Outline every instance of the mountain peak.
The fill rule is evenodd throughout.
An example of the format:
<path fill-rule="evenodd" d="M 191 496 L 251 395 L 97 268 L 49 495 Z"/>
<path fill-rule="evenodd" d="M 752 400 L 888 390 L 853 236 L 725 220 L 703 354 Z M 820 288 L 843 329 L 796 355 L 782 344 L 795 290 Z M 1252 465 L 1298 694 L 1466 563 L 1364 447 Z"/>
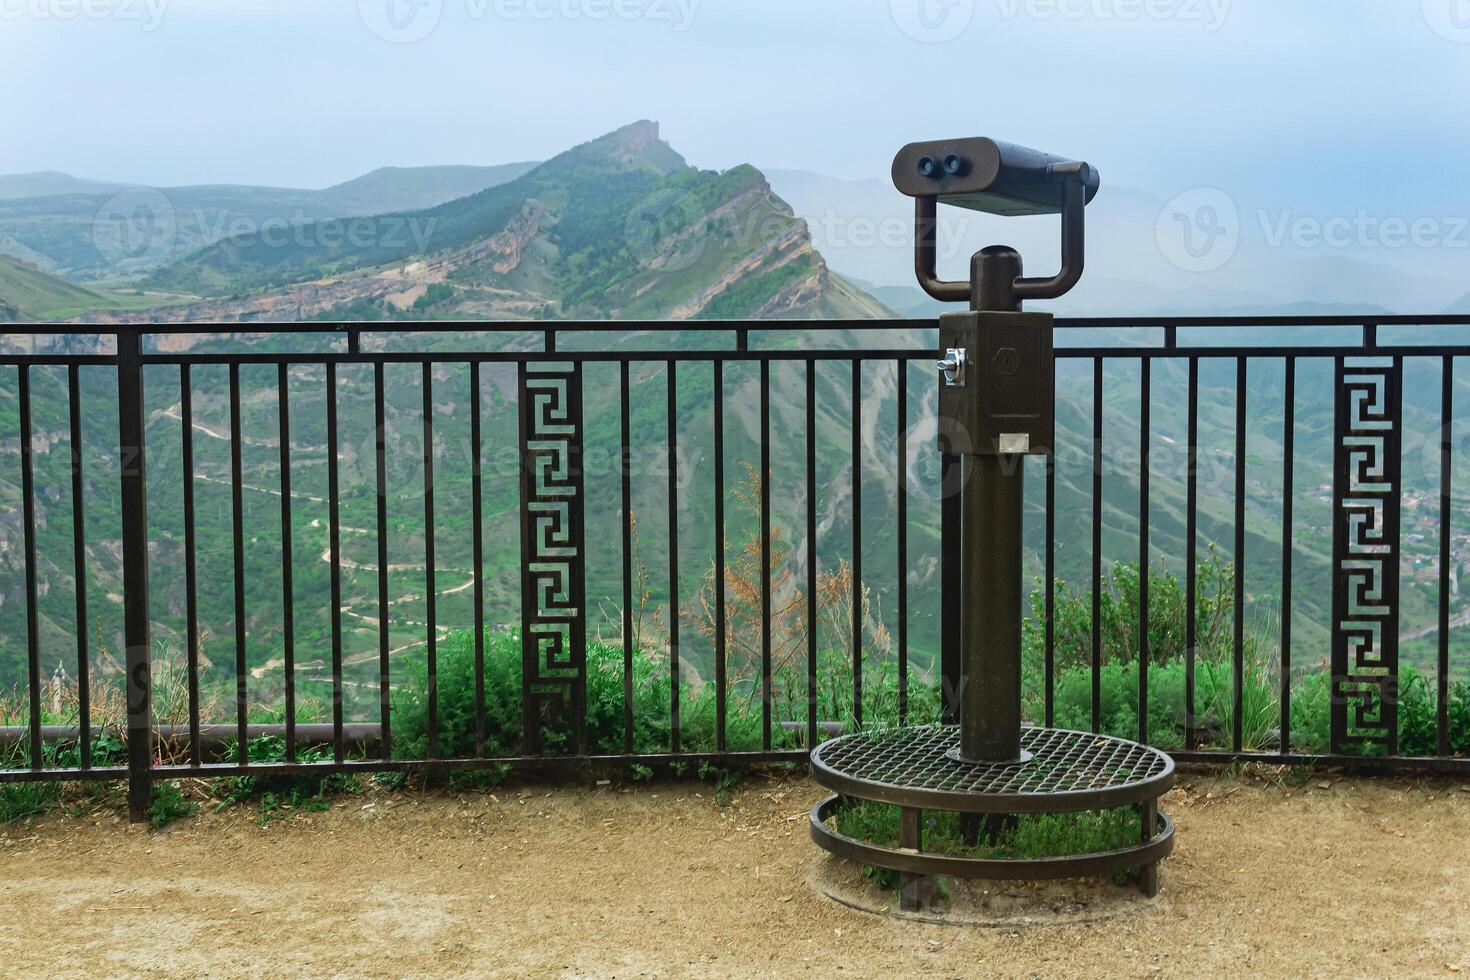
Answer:
<path fill-rule="evenodd" d="M 659 123 L 649 120 L 640 120 L 572 148 L 549 161 L 547 166 L 553 168 L 567 167 L 584 168 L 590 165 L 609 165 L 618 170 L 644 170 L 664 177 L 689 167 L 683 157 L 661 138 Z"/>

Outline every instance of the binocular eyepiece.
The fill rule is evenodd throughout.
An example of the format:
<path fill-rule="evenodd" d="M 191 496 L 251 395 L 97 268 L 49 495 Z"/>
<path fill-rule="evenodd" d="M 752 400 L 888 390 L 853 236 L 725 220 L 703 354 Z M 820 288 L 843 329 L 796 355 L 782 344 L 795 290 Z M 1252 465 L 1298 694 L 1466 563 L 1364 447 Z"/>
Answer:
<path fill-rule="evenodd" d="M 969 159 L 957 153 L 949 153 L 943 157 L 942 161 L 927 154 L 919 158 L 917 166 L 918 172 L 923 176 L 929 178 L 937 178 L 942 173 L 951 176 L 963 176 L 970 171 L 970 163 Z"/>

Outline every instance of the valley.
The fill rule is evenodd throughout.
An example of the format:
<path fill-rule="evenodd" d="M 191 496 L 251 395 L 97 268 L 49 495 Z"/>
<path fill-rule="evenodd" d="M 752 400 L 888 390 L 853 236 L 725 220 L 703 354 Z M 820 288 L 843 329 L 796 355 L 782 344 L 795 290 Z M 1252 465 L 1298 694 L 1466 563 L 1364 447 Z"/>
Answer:
<path fill-rule="evenodd" d="M 159 352 L 308 351 L 288 373 L 291 534 L 283 534 L 279 375 L 272 365 L 240 368 L 246 658 L 252 703 L 278 704 L 284 684 L 284 606 L 292 604 L 297 675 L 306 698 L 324 698 L 331 635 L 324 368 L 309 358 L 326 340 L 249 334 L 249 323 L 438 321 L 452 328 L 413 340 L 436 351 L 527 350 L 540 323 L 585 320 L 686 320 L 680 347 L 716 349 L 732 339 L 702 320 L 780 320 L 751 338 L 755 347 L 856 347 L 876 340 L 863 321 L 934 312 L 895 286 L 868 291 L 832 270 L 804 222 L 755 167 L 699 171 L 641 121 L 536 165 L 481 169 L 454 178 L 491 184 L 439 201 L 468 185 L 436 180 L 338 194 L 337 214 L 297 219 L 288 235 L 255 228 L 217 238 L 220 215 L 260 213 L 259 203 L 220 209 L 188 236 L 190 245 L 136 264 L 123 281 L 88 282 L 105 272 L 55 244 L 81 227 L 30 241 L 75 282 L 18 259 L 0 259 L 0 309 L 13 319 L 62 319 L 78 325 L 66 349 L 97 349 L 107 324 L 240 324 L 237 335 L 212 329 L 153 337 Z M 898 577 L 909 585 L 909 658 L 918 672 L 932 671 L 938 644 L 938 509 L 930 330 L 882 329 L 881 346 L 911 349 L 908 414 L 898 419 L 896 365 L 876 362 L 860 370 L 859 459 L 853 461 L 853 373 L 850 362 L 818 363 L 815 383 L 817 525 L 806 525 L 806 368 L 801 360 L 770 365 L 771 495 L 782 606 L 793 602 L 813 560 L 826 577 L 852 565 L 854 522 L 862 524 L 861 566 L 870 604 L 865 649 L 875 668 L 894 663 Z M 487 363 L 473 393 L 467 364 L 386 365 L 388 642 L 395 665 L 421 655 L 429 637 L 473 623 L 471 524 L 479 519 L 485 534 L 486 621 L 499 631 L 519 629 L 520 573 L 516 382 L 512 366 Z M 671 380 L 656 334 L 562 333 L 563 350 L 650 349 L 630 366 L 631 483 L 644 644 L 664 645 L 675 605 L 688 676 L 710 676 L 703 591 L 719 547 L 733 563 L 757 533 L 748 502 L 761 451 L 759 370 L 735 361 L 723 369 L 727 540 L 714 540 L 713 365 L 684 362 Z M 1279 361 L 1252 362 L 1247 379 L 1245 554 L 1233 556 L 1236 382 L 1232 358 L 1201 361 L 1199 543 L 1243 564 L 1248 628 L 1269 645 L 1280 632 L 1284 385 Z M 370 719 L 377 701 L 379 628 L 372 367 L 348 364 L 338 371 L 342 619 L 351 719 Z M 199 642 L 210 685 L 229 686 L 235 665 L 228 386 L 223 366 L 191 369 Z M 1297 381 L 1292 608 L 1294 666 L 1315 670 L 1325 659 L 1330 599 L 1331 371 L 1326 359 L 1302 359 Z M 42 665 L 45 677 L 75 673 L 77 635 L 66 372 L 33 368 Z M 88 658 L 104 676 L 115 670 L 121 635 L 115 376 L 82 368 Z M 178 369 L 160 364 L 147 370 L 152 582 L 157 656 L 177 663 L 188 643 L 183 551 L 182 393 Z M 1438 364 L 1406 360 L 1403 609 L 1405 658 L 1431 662 L 1436 581 Z M 584 371 L 587 464 L 587 586 L 590 635 L 621 640 L 622 567 L 617 365 L 589 362 Z M 1059 369 L 1056 574 L 1071 592 L 1091 588 L 1092 363 L 1064 357 Z M 1150 383 L 1150 560 L 1157 573 L 1184 576 L 1187 413 L 1184 359 L 1155 359 Z M 1104 363 L 1103 568 L 1138 561 L 1140 442 L 1139 362 L 1120 356 Z M 24 684 L 25 599 L 20 520 L 17 375 L 0 371 L 0 691 Z M 1045 481 L 1035 465 L 1028 476 L 1027 579 L 1041 580 Z M 46 198 L 0 196 L 0 252 L 43 207 Z M 483 500 L 477 516 L 470 498 L 469 420 L 475 395 L 481 407 Z M 1460 570 L 1470 556 L 1470 509 L 1457 497 L 1452 575 L 1458 644 Z M 908 554 L 897 554 L 898 433 L 908 433 Z M 432 383 L 434 511 L 425 513 L 422 410 L 424 382 Z M 679 493 L 670 504 L 666 463 L 668 387 L 675 386 Z M 427 617 L 425 545 L 433 527 L 436 618 Z M 801 318 L 852 320 L 851 330 L 807 336 Z M 671 513 L 679 532 L 677 598 L 667 577 Z M 367 333 L 363 350 L 403 350 L 401 337 Z M 845 630 L 824 620 L 818 641 L 840 650 Z M 1119 330 L 1118 344 L 1159 342 Z M 1470 375 L 1456 374 L 1457 399 L 1470 389 Z M 388 200 L 402 207 L 351 216 Z M 288 599 L 281 567 L 288 562 L 294 582 Z"/>

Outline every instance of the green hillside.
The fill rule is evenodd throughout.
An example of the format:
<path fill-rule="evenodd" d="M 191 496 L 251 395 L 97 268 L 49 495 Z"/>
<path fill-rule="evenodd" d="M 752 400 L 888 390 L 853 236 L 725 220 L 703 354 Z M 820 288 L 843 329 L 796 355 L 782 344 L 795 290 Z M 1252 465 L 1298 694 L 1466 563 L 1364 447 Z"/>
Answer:
<path fill-rule="evenodd" d="M 851 319 L 852 330 L 808 336 L 796 322 L 751 339 L 754 346 L 853 348 L 867 344 L 930 350 L 935 336 L 861 331 L 862 320 L 893 315 L 881 302 L 830 272 L 804 226 L 753 167 L 711 173 L 687 166 L 650 123 L 638 123 L 569 151 L 501 186 L 430 209 L 374 219 L 435 219 L 431 243 L 419 252 L 377 244 L 275 248 L 245 236 L 212 247 L 157 278 L 157 285 L 228 295 L 177 310 L 101 311 L 96 319 L 298 319 L 305 309 L 323 320 L 682 319 L 679 348 L 727 347 L 730 333 L 699 329 L 709 318 Z M 860 367 L 861 412 L 855 423 L 851 362 L 818 363 L 811 405 L 803 361 L 770 363 L 771 491 L 779 599 L 791 600 L 813 560 L 825 577 L 853 560 L 854 524 L 861 522 L 863 582 L 871 591 L 871 661 L 893 667 L 899 576 L 908 582 L 910 662 L 920 671 L 934 663 L 939 631 L 938 454 L 933 450 L 936 377 L 921 355 L 908 370 L 908 415 L 899 419 L 894 364 Z M 657 355 L 629 364 L 630 485 L 650 644 L 658 649 L 671 621 L 670 520 L 678 521 L 680 655 L 693 677 L 705 677 L 713 655 L 699 592 L 721 546 L 732 561 L 750 544 L 756 519 L 740 497 L 761 457 L 760 368 L 744 362 L 723 367 L 727 541 L 715 540 L 714 364 L 682 362 L 673 378 Z M 292 538 L 282 545 L 278 373 L 273 365 L 240 368 L 247 663 L 252 704 L 279 705 L 284 651 L 282 556 L 292 567 L 298 682 L 316 696 L 327 679 L 331 634 L 325 367 L 303 361 L 289 369 Z M 468 364 L 436 364 L 432 371 L 436 629 L 473 623 L 471 529 L 478 518 L 485 530 L 486 621 L 511 629 L 519 620 L 521 590 L 517 381 L 514 366 L 486 363 L 474 394 Z M 1245 554 L 1233 555 L 1237 383 L 1233 357 L 1200 360 L 1199 544 L 1245 562 L 1246 622 L 1271 656 L 1281 610 L 1284 384 L 1280 362 L 1258 359 L 1247 373 Z M 373 369 L 347 364 L 337 371 L 343 640 L 350 718 L 373 717 L 379 638 Z M 396 671 L 427 644 L 422 365 L 395 362 L 384 366 L 387 452 L 388 639 Z M 1310 668 L 1324 659 L 1330 613 L 1330 479 L 1333 390 L 1330 359 L 1300 359 L 1296 381 L 1293 662 Z M 207 686 L 229 685 L 235 661 L 227 368 L 202 364 L 192 369 L 200 620 Z M 65 371 L 33 369 L 39 543 L 43 669 L 48 676 L 76 656 Z M 592 636 L 620 637 L 623 581 L 619 365 L 589 362 L 584 369 L 588 616 Z M 1421 665 L 1432 646 L 1437 466 L 1438 367 L 1431 359 L 1405 358 L 1403 634 L 1405 661 Z M 153 609 L 161 651 L 185 646 L 181 392 L 177 370 L 155 365 L 146 377 Z M 120 638 L 115 372 L 83 369 L 90 638 L 95 661 Z M 1090 586 L 1092 522 L 1092 362 L 1064 359 L 1058 370 L 1056 572 L 1075 591 Z M 1119 357 L 1104 363 L 1102 533 L 1104 566 L 1138 560 L 1140 365 Z M 1187 360 L 1157 357 L 1151 378 L 1151 561 L 1178 576 L 1184 572 Z M 0 371 L 0 496 L 11 519 L 0 530 L 0 692 L 24 678 L 24 573 L 18 535 L 17 373 Z M 411 342 L 444 350 L 525 349 L 528 334 L 467 323 L 462 334 L 422 335 Z M 1025 529 L 1028 579 L 1042 574 L 1044 482 L 1032 461 Z M 900 425 L 909 433 L 908 554 L 897 553 L 897 442 Z M 673 337 L 562 334 L 562 350 L 656 348 Z M 483 503 L 477 516 L 470 499 L 472 394 L 481 405 Z M 845 612 L 835 606 L 818 632 L 823 649 L 841 650 Z M 678 495 L 668 499 L 669 384 L 673 384 Z M 196 351 L 241 350 L 240 337 L 195 338 Z M 306 340 L 250 339 L 255 350 L 301 349 Z M 1260 331 L 1215 331 L 1216 344 L 1260 340 Z M 1318 333 L 1281 329 L 1273 341 L 1311 344 Z M 1456 400 L 1470 398 L 1470 367 L 1461 366 Z M 817 525 L 805 520 L 808 485 L 817 498 Z M 404 340 L 386 335 L 363 341 L 404 349 Z M 1137 331 L 1098 337 L 1092 341 L 1129 343 Z M 815 417 L 815 447 L 807 446 L 807 410 Z M 1454 526 L 1470 527 L 1462 494 Z M 788 616 L 776 648 L 793 640 Z"/>
<path fill-rule="evenodd" d="M 316 196 L 333 215 L 361 215 L 431 207 L 444 202 L 471 195 L 516 178 L 536 166 L 536 162 L 520 162 L 493 166 L 467 166 L 383 167 L 355 179 L 318 191 Z"/>
<path fill-rule="evenodd" d="M 101 293 L 44 273 L 27 264 L 0 254 L 0 321 L 43 320 L 78 315 L 91 311 L 114 308 L 117 304 L 115 300 Z"/>
<path fill-rule="evenodd" d="M 130 279 L 151 272 L 222 238 L 252 230 L 281 229 L 324 218 L 360 216 L 436 205 L 517 177 L 534 165 L 518 163 L 484 167 L 455 166 L 382 169 L 322 190 L 223 185 L 160 188 L 95 185 L 58 174 L 0 177 L 0 252 L 24 259 L 43 269 L 79 281 Z"/>
<path fill-rule="evenodd" d="M 755 168 L 747 165 L 720 172 L 697 170 L 659 137 L 657 124 L 642 121 L 572 149 L 510 182 L 427 210 L 305 224 L 288 241 L 257 234 L 229 238 L 154 275 L 153 289 L 215 297 L 178 311 L 173 319 L 219 321 L 313 317 L 336 320 L 447 319 L 676 319 L 886 316 L 888 309 L 829 271 L 804 225 Z"/>
<path fill-rule="evenodd" d="M 578 237 L 574 243 L 613 248 L 621 244 L 626 213 L 609 205 L 632 202 L 653 190 L 665 176 L 686 168 L 683 160 L 646 127 L 630 127 L 568 151 L 511 182 L 423 211 L 379 214 L 368 225 L 354 224 L 356 233 L 350 236 L 340 222 L 308 223 L 284 245 L 257 233 L 231 237 L 155 275 L 157 287 L 206 295 L 243 292 L 383 265 L 413 256 L 459 248 L 503 231 L 532 199 L 558 217 L 566 210 L 567 234 Z M 612 218 L 615 227 L 587 219 Z M 424 233 L 416 241 L 413 230 Z"/>

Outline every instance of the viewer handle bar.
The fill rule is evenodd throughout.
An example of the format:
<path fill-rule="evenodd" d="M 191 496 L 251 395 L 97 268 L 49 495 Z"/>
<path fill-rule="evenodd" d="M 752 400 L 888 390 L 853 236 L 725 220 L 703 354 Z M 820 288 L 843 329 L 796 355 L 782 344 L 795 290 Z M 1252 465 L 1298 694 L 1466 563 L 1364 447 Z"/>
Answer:
<path fill-rule="evenodd" d="M 1056 299 L 1070 291 L 1080 280 L 1084 272 L 1086 190 L 1091 171 L 1087 163 L 1052 164 L 1048 172 L 1062 184 L 1063 196 L 1061 250 L 1061 268 L 1055 276 L 1048 278 L 1017 278 L 1014 283 L 1014 294 L 1017 299 Z M 919 286 L 931 297 L 942 302 L 963 302 L 971 298 L 971 283 L 940 280 L 937 274 L 937 196 L 915 197 L 915 271 Z"/>
<path fill-rule="evenodd" d="M 929 296 L 941 302 L 960 302 L 969 300 L 971 289 L 969 282 L 955 282 L 939 280 L 937 276 L 937 198 L 933 196 L 920 196 L 915 198 L 915 273 L 920 286 Z"/>
<path fill-rule="evenodd" d="M 1015 294 L 1018 299 L 1056 299 L 1070 291 L 1081 279 L 1084 269 L 1085 235 L 1085 188 L 1088 166 L 1084 163 L 1055 164 L 1049 169 L 1063 184 L 1064 203 L 1062 213 L 1061 270 L 1052 278 L 1018 278 L 1015 282 Z"/>

